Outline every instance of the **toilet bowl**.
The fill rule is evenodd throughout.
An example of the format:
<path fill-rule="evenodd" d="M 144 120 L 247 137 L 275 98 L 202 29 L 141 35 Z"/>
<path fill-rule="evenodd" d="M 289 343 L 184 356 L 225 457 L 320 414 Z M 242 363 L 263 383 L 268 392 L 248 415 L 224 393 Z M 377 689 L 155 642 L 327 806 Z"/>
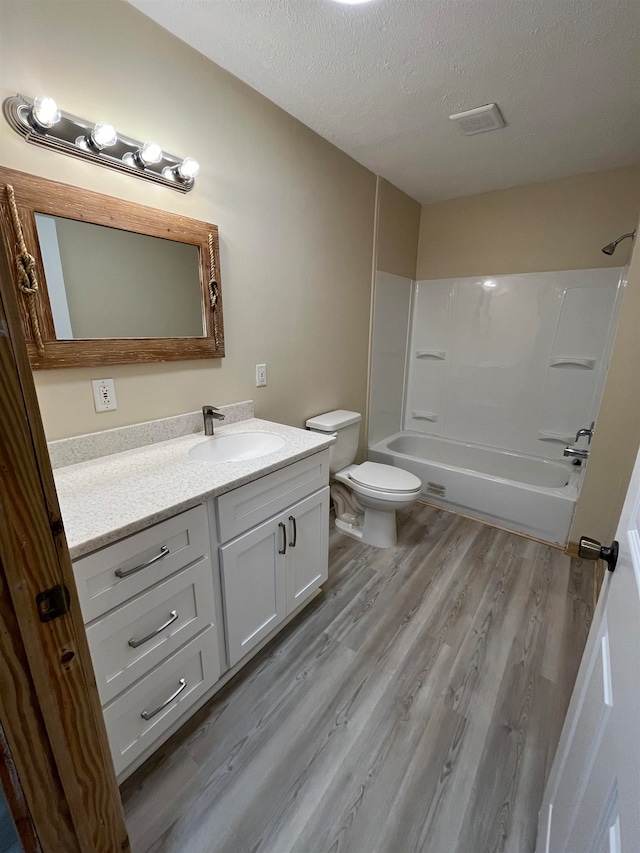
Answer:
<path fill-rule="evenodd" d="M 332 478 L 331 494 L 336 512 L 336 528 L 342 532 L 372 546 L 384 548 L 397 544 L 396 511 L 411 505 L 419 498 L 422 488 L 421 480 L 410 472 L 388 465 L 371 462 L 352 464 L 357 452 L 361 414 L 345 410 L 337 410 L 309 419 L 306 423 L 308 430 L 335 434 L 336 442 L 330 449 L 330 471 Z"/>

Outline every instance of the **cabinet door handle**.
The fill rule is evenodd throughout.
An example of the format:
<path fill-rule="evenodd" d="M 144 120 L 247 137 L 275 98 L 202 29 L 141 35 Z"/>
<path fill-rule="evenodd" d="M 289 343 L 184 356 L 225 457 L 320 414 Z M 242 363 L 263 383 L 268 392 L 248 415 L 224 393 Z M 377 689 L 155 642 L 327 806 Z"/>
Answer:
<path fill-rule="evenodd" d="M 280 521 L 279 526 L 282 532 L 282 542 L 283 548 L 277 553 L 282 554 L 286 554 L 287 542 L 286 527 L 284 523 Z"/>
<path fill-rule="evenodd" d="M 295 547 L 297 540 L 297 526 L 295 517 L 292 515 L 290 515 L 288 520 L 292 522 L 293 532 L 293 539 L 289 543 L 290 547 Z"/>
<path fill-rule="evenodd" d="M 170 618 L 162 625 L 144 637 L 138 640 L 132 639 L 128 640 L 128 645 L 133 648 L 137 648 L 157 635 L 178 619 L 178 613 L 175 609 L 170 612 Z"/>
<path fill-rule="evenodd" d="M 187 685 L 186 679 L 182 678 L 179 681 L 179 687 L 173 694 L 160 705 L 152 711 L 143 710 L 141 713 L 141 717 L 147 721 L 151 719 L 166 707 L 183 692 Z"/>
<path fill-rule="evenodd" d="M 115 570 L 115 576 L 119 578 L 125 578 L 148 567 L 167 556 L 170 552 L 169 548 L 165 546 L 161 546 L 160 553 L 148 561 L 133 568 L 127 570 L 119 569 L 121 568 Z"/>

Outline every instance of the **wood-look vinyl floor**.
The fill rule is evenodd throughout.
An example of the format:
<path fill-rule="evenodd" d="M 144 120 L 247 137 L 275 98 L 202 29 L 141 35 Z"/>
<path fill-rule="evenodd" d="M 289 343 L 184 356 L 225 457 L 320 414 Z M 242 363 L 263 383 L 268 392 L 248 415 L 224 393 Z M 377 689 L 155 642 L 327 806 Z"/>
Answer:
<path fill-rule="evenodd" d="M 384 550 L 369 548 L 332 530 L 329 581 L 318 598 L 121 787 L 134 853 L 518 853 L 534 853 L 538 810 L 592 616 L 592 564 L 583 564 L 543 545 L 428 506 L 417 505 L 399 514 L 399 546 Z"/>

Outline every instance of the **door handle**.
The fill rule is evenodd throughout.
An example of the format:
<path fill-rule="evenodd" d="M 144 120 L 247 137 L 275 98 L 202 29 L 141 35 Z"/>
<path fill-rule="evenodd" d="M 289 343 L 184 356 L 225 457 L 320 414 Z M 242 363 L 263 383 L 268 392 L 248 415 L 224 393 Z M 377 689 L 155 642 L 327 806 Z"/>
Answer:
<path fill-rule="evenodd" d="M 619 544 L 615 539 L 610 547 L 601 546 L 601 543 L 588 537 L 581 537 L 579 542 L 578 555 L 580 558 L 588 560 L 596 560 L 601 559 L 607 563 L 609 571 L 614 572 L 618 558 Z"/>
<path fill-rule="evenodd" d="M 282 549 L 277 553 L 285 555 L 286 554 L 287 542 L 286 526 L 283 522 L 279 522 L 279 526 L 282 532 Z"/>
<path fill-rule="evenodd" d="M 297 526 L 295 517 L 292 515 L 290 515 L 288 520 L 292 522 L 293 534 L 293 539 L 289 543 L 289 547 L 295 547 L 297 540 Z"/>

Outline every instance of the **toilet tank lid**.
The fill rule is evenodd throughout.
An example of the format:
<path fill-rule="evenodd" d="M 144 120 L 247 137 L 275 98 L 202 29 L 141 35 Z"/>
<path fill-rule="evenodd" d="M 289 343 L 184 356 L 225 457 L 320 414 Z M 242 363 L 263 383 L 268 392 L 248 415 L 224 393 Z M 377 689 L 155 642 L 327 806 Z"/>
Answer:
<path fill-rule="evenodd" d="M 345 410 L 335 410 L 306 420 L 306 425 L 308 429 L 316 430 L 326 432 L 333 432 L 341 428 L 360 422 L 361 418 L 361 414 L 356 412 Z"/>

